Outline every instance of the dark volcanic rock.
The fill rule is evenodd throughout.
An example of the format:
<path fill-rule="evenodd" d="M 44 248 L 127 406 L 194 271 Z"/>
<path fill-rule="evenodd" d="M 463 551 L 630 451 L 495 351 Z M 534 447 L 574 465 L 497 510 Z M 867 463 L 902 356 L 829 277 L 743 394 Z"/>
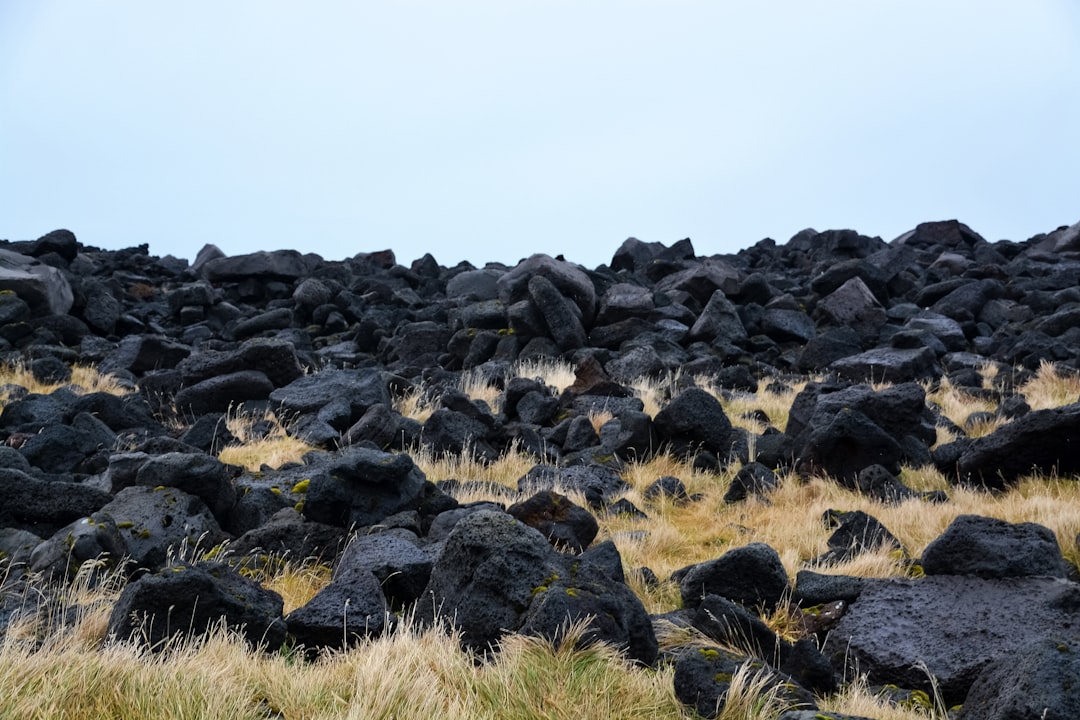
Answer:
<path fill-rule="evenodd" d="M 127 585 L 114 607 L 109 620 L 107 634 L 113 638 L 145 645 L 152 650 L 165 650 L 173 639 L 205 635 L 222 623 L 230 629 L 240 633 L 253 646 L 274 650 L 281 646 L 286 637 L 286 625 L 282 617 L 283 602 L 280 596 L 268 590 L 222 563 L 203 563 L 196 565 L 183 563 L 169 566 L 157 574 L 145 576 Z"/>
<path fill-rule="evenodd" d="M 698 388 L 691 388 L 679 394 L 655 416 L 653 426 L 661 443 L 666 443 L 677 457 L 690 458 L 697 454 L 709 454 L 713 464 L 725 464 L 731 451 L 732 437 L 732 427 L 719 401 L 707 392 Z"/>
<path fill-rule="evenodd" d="M 1012 486 L 1021 476 L 1035 472 L 1055 472 L 1064 475 L 1080 472 L 1080 454 L 1075 449 L 1080 446 L 1080 402 L 1065 407 L 1031 412 L 1001 427 L 989 435 L 974 440 L 959 457 L 956 471 L 962 483 L 1000 490 Z"/>
<path fill-rule="evenodd" d="M 925 548 L 922 558 L 922 565 L 926 575 L 972 575 L 987 578 L 1034 576 L 1038 575 L 1066 577 L 1066 565 L 1054 533 L 1044 526 L 1033 523 L 1012 524 L 999 519 L 974 515 L 961 515 L 956 518 L 945 531 Z"/>
<path fill-rule="evenodd" d="M 1032 642 L 1048 637 L 1066 641 L 1080 641 L 1080 631 L 1075 622 L 1075 614 L 1080 606 L 1080 586 L 1060 579 L 1043 577 L 990 579 L 955 576 L 930 576 L 920 580 L 868 580 L 857 599 L 829 635 L 823 650 L 838 671 L 866 673 L 871 684 L 887 684 L 933 692 L 928 673 L 933 675 L 946 705 L 960 704 L 985 666 L 997 658 L 1007 658 Z"/>
<path fill-rule="evenodd" d="M 612 578 L 605 564 L 594 563 L 584 554 L 576 559 L 557 553 L 543 535 L 504 513 L 481 509 L 462 518 L 447 538 L 445 548 L 432 569 L 430 581 L 417 607 L 421 621 L 445 620 L 459 630 L 465 647 L 478 652 L 489 652 L 506 632 L 517 630 L 560 641 L 570 621 L 589 619 L 581 642 L 605 641 L 623 649 L 630 658 L 651 666 L 657 658 L 657 645 L 653 629 L 638 598 L 618 579 Z"/>
<path fill-rule="evenodd" d="M 389 611 L 379 581 L 372 572 L 365 570 L 349 570 L 338 575 L 303 606 L 291 612 L 286 618 L 289 634 L 309 650 L 326 648 L 339 649 L 371 636 L 377 636 L 394 625 L 394 617 Z"/>
<path fill-rule="evenodd" d="M 1051 637 L 1038 640 L 992 662 L 983 669 L 973 683 L 956 718 L 960 720 L 1064 720 L 1073 716 L 1080 705 L 1080 643 L 1073 641 L 1063 641 Z"/>
<path fill-rule="evenodd" d="M 676 572 L 673 578 L 678 580 L 683 603 L 687 607 L 696 607 L 705 595 L 719 595 L 751 608 L 761 606 L 770 612 L 790 589 L 785 571 L 776 550 L 763 543 L 752 543 L 746 546 L 731 550 L 716 559 L 688 567 Z"/>
<path fill-rule="evenodd" d="M 304 515 L 313 521 L 346 527 L 372 525 L 397 512 L 418 508 L 424 495 L 427 482 L 423 474 L 407 455 L 387 453 L 363 448 L 351 448 L 335 458 L 325 467 L 313 471 L 303 508 Z"/>
<path fill-rule="evenodd" d="M 506 511 L 512 516 L 545 535 L 556 549 L 566 552 L 579 553 L 589 546 L 599 530 L 597 521 L 589 511 L 576 505 L 564 496 L 552 491 L 538 493 L 525 500 L 510 506 Z"/>

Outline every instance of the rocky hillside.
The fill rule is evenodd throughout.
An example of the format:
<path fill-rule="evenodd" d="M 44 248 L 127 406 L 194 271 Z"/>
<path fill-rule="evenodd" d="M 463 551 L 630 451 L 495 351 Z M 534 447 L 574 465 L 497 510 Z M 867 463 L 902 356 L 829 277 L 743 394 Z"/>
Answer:
<path fill-rule="evenodd" d="M 623 498 L 625 464 L 667 452 L 708 473 L 736 469 L 729 501 L 767 495 L 782 474 L 820 475 L 886 502 L 948 502 L 948 493 L 917 493 L 900 481 L 901 467 L 934 466 L 958 485 L 1004 491 L 1032 473 L 1080 474 L 1080 398 L 1035 411 L 1017 391 L 1046 362 L 1066 374 L 1080 371 L 1080 223 L 1022 242 L 988 242 L 960 222 L 924 223 L 891 243 L 850 231 L 802 232 L 781 246 L 768 240 L 732 255 L 698 257 L 689 239 L 667 246 L 627 239 L 606 266 L 590 269 L 542 254 L 513 265 L 441 267 L 430 254 L 403 267 L 389 250 L 337 261 L 288 250 L 229 257 L 208 245 L 193 262 L 150 256 L 146 246 L 111 252 L 84 246 L 67 230 L 0 246 L 0 359 L 60 388 L 46 395 L 5 386 L 0 417 L 0 556 L 6 566 L 0 627 L 47 604 L 51 591 L 26 592 L 68 582 L 86 561 L 102 561 L 131 577 L 112 614 L 109 634 L 158 646 L 177 633 L 202 633 L 222 618 L 260 647 L 300 643 L 311 653 L 388 631 L 408 612 L 424 623 L 452 622 L 469 651 L 484 654 L 508 631 L 559 638 L 567 619 L 589 619 L 585 639 L 611 642 L 644 667 L 673 662 L 678 698 L 707 717 L 715 714 L 738 667 L 750 661 L 789 699 L 794 719 L 858 671 L 874 684 L 939 694 L 965 718 L 1046 717 L 1080 703 L 1080 586 L 1053 533 L 1041 526 L 963 515 L 913 563 L 925 577 L 870 580 L 803 570 L 793 586 L 773 547 L 753 543 L 676 572 L 683 606 L 651 616 L 629 587 L 617 544 L 597 542 L 596 514 L 640 511 Z M 250 472 L 221 462 L 215 453 L 231 440 L 225 416 L 237 408 L 289 417 L 289 432 L 318 449 L 297 463 Z M 463 504 L 454 498 L 469 479 L 435 485 L 409 459 L 416 449 L 492 462 L 513 447 L 531 454 L 536 462 L 499 501 Z M 280 553 L 334 562 L 334 580 L 306 605 L 284 616 L 281 599 L 235 569 Z M 786 424 L 757 434 L 735 426 L 701 379 L 736 393 L 809 375 L 815 378 L 796 397 Z M 995 405 L 1001 426 L 975 438 L 926 401 L 927 389 L 942 381 Z M 790 596 L 827 620 L 797 642 L 779 639 L 761 618 Z M 835 517 L 839 557 L 890 542 L 888 530 L 867 515 Z M 571 362 L 577 379 L 562 392 L 516 370 L 553 357 Z M 79 365 L 92 365 L 132 391 L 121 395 L 63 387 Z M 639 378 L 674 377 L 662 408 L 651 415 L 629 385 Z M 715 643 L 660 649 L 655 630 L 664 623 L 690 629 Z M 460 389 L 466 372 L 498 387 L 498 403 L 478 402 Z M 399 413 L 394 398 L 420 393 L 434 408 L 422 421 Z M 995 627 L 996 608 L 1026 606 L 1024 633 Z M 210 549 L 227 541 L 228 558 L 174 559 L 184 542 Z M 1009 675 L 1020 667 L 1034 679 L 1020 699 Z M 660 478 L 655 492 L 692 502 L 676 483 Z M 146 619 L 182 612 L 184 627 Z"/>

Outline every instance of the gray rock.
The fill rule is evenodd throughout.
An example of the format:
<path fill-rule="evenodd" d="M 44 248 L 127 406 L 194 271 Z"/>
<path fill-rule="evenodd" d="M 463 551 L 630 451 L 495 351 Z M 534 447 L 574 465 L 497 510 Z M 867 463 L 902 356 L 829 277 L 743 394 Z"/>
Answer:
<path fill-rule="evenodd" d="M 972 575 L 985 578 L 1036 576 L 1066 577 L 1066 562 L 1062 556 L 1056 537 L 1049 528 L 1035 523 L 1010 523 L 999 519 L 974 515 L 960 515 L 942 533 L 925 548 L 922 558 L 922 566 L 926 575 Z"/>
<path fill-rule="evenodd" d="M 776 551 L 765 543 L 753 543 L 733 549 L 715 559 L 684 568 L 672 575 L 678 582 L 684 607 L 696 607 L 706 595 L 719 595 L 750 608 L 761 606 L 770 612 L 790 589 L 786 572 Z"/>
<path fill-rule="evenodd" d="M 588 275 L 578 266 L 568 262 L 554 259 L 544 254 L 534 254 L 501 276 L 497 282 L 500 300 L 509 305 L 524 299 L 529 292 L 528 286 L 532 277 L 544 277 L 565 297 L 576 305 L 581 314 L 581 323 L 587 327 L 591 326 L 596 312 L 596 290 Z"/>
<path fill-rule="evenodd" d="M 418 546 L 415 536 L 409 538 L 407 533 L 385 531 L 366 535 L 359 535 L 352 540 L 341 555 L 334 571 L 334 579 L 365 571 L 371 573 L 378 581 L 382 592 L 394 608 L 401 609 L 408 606 L 421 597 L 429 581 L 434 559 L 433 552 Z"/>
<path fill-rule="evenodd" d="M 991 434 L 974 440 L 959 457 L 956 471 L 962 483 L 997 490 L 1012 487 L 1025 474 L 1055 471 L 1063 476 L 1080 472 L 1080 455 L 1075 450 L 1080 444 L 1080 402 L 1058 408 L 1033 411 L 999 428 Z"/>
<path fill-rule="evenodd" d="M 876 348 L 865 352 L 839 359 L 830 364 L 829 369 L 842 377 L 859 382 L 873 382 L 904 383 L 919 380 L 935 380 L 941 378 L 941 371 L 937 364 L 935 353 L 926 347 L 909 349 L 897 348 Z"/>
<path fill-rule="evenodd" d="M 132 486 L 122 489 L 101 508 L 101 514 L 112 518 L 126 545 L 126 554 L 138 569 L 158 570 L 165 564 L 170 550 L 177 552 L 184 547 L 209 551 L 226 538 L 219 524 L 202 499 L 176 489 Z"/>
<path fill-rule="evenodd" d="M 284 507 L 253 528 L 247 531 L 228 544 L 227 549 L 231 555 L 239 557 L 258 555 L 268 555 L 302 563 L 306 561 L 333 562 L 338 556 L 346 543 L 346 535 L 341 527 L 310 521 L 292 507 Z"/>
<path fill-rule="evenodd" d="M 867 580 L 863 590 L 828 636 L 823 651 L 838 672 L 866 674 L 870 684 L 891 684 L 932 693 L 931 674 L 947 706 L 961 703 L 985 666 L 996 659 L 1008 657 L 1030 643 L 1050 636 L 1061 641 L 1080 641 L 1075 615 L 1080 605 L 1080 586 L 1060 579 L 1043 577 L 990 579 L 967 576 L 929 576 L 920 580 Z"/>
<path fill-rule="evenodd" d="M 113 490 L 117 491 L 131 484 L 150 488 L 165 487 L 176 488 L 201 499 L 219 520 L 225 518 L 236 502 L 236 491 L 230 469 L 214 457 L 199 453 L 169 452 L 160 455 L 149 457 L 140 465 L 133 478 L 112 476 Z"/>
<path fill-rule="evenodd" d="M 432 569 L 429 583 L 417 605 L 418 618 L 429 623 L 437 618 L 447 621 L 460 632 L 463 645 L 473 651 L 484 652 L 490 650 L 505 633 L 520 627 L 523 617 L 539 588 L 547 587 L 567 571 L 544 535 L 504 513 L 480 510 L 460 519 L 447 538 L 444 550 Z"/>
<path fill-rule="evenodd" d="M 391 399 L 386 382 L 381 372 L 369 369 L 344 370 L 332 368 L 299 377 L 285 386 L 274 390 L 269 397 L 270 401 L 288 414 L 304 414 L 316 412 L 335 400 L 346 399 L 357 419 L 371 406 L 377 403 L 391 406 Z"/>
<path fill-rule="evenodd" d="M 654 418 L 653 427 L 661 443 L 666 443 L 677 457 L 688 458 L 699 452 L 711 453 L 721 460 L 726 460 L 731 451 L 732 427 L 719 401 L 707 392 L 698 388 L 690 388 L 676 396 Z"/>
<path fill-rule="evenodd" d="M 565 552 L 580 553 L 591 544 L 599 529 L 597 521 L 589 511 L 571 502 L 568 498 L 553 491 L 538 492 L 529 498 L 514 504 L 507 508 L 508 513 L 526 525 L 540 531 L 551 543 L 555 549 Z"/>
<path fill-rule="evenodd" d="M 341 649 L 368 637 L 380 635 L 395 624 L 394 617 L 388 610 L 379 581 L 369 570 L 349 570 L 338 575 L 303 606 L 290 613 L 286 618 L 290 634 L 309 651 L 326 648 Z"/>
<path fill-rule="evenodd" d="M 815 564 L 825 565 L 847 561 L 865 552 L 872 552 L 884 546 L 903 551 L 898 539 L 874 517 L 862 511 L 839 511 L 830 509 L 825 512 L 823 519 L 826 526 L 836 528 L 827 541 L 829 551 L 815 559 Z"/>
<path fill-rule="evenodd" d="M 282 617 L 283 601 L 278 594 L 268 590 L 222 563 L 202 563 L 195 565 L 181 563 L 170 566 L 155 574 L 144 576 L 127 585 L 114 605 L 108 624 L 107 636 L 145 646 L 152 651 L 165 650 L 178 639 L 202 636 L 211 632 L 221 624 L 239 633 L 254 647 L 277 650 L 286 638 L 286 626 Z"/>
<path fill-rule="evenodd" d="M 736 307 L 722 291 L 716 291 L 708 301 L 697 320 L 691 328 L 688 337 L 691 341 L 720 342 L 735 342 L 747 338 L 747 332 L 740 318 Z"/>
<path fill-rule="evenodd" d="M 225 412 L 250 400 L 266 400 L 275 387 L 264 373 L 254 370 L 245 370 L 210 378 L 185 388 L 176 396 L 176 407 L 182 413 L 189 413 L 194 416 L 215 412 Z"/>
<path fill-rule="evenodd" d="M 213 258 L 202 263 L 196 261 L 197 270 L 208 282 L 215 283 L 251 278 L 266 279 L 294 280 L 307 275 L 311 272 L 313 265 L 312 258 L 303 256 L 295 250 L 281 250 L 272 252 L 263 251 L 243 255 Z"/>
<path fill-rule="evenodd" d="M 29 306 L 34 315 L 54 314 L 61 315 L 65 314 L 72 308 L 74 296 L 71 286 L 61 271 L 15 252 L 0 249 L 0 291 L 12 291 Z"/>
<path fill-rule="evenodd" d="M 1075 717 L 1076 708 L 1080 707 L 1080 643 L 1074 641 L 1062 641 L 1051 637 L 1038 640 L 990 663 L 981 672 L 973 683 L 955 720 L 1068 720 Z"/>
<path fill-rule="evenodd" d="M 88 516 L 102 508 L 112 497 L 108 494 L 95 488 L 72 482 L 42 480 L 14 468 L 0 468 L 0 487 L 17 488 L 18 492 L 5 493 L 4 503 L 0 503 L 0 527 L 28 531 L 40 537 L 50 537 L 61 528 L 78 519 Z"/>
<path fill-rule="evenodd" d="M 607 505 L 629 489 L 629 484 L 612 468 L 593 463 L 589 463 L 560 468 L 543 464 L 535 466 L 524 476 L 517 481 L 518 491 L 530 493 L 554 489 L 564 492 L 578 492 L 583 494 L 590 505 L 595 507 Z"/>
<path fill-rule="evenodd" d="M 302 513 L 308 518 L 317 522 L 345 527 L 374 525 L 390 515 L 405 510 L 418 508 L 423 497 L 427 483 L 423 474 L 407 455 L 387 453 L 363 448 L 351 448 L 335 458 L 324 468 L 313 470 Z"/>
<path fill-rule="evenodd" d="M 571 300 L 564 297 L 553 283 L 541 275 L 531 277 L 528 283 L 528 293 L 532 303 L 543 319 L 549 335 L 564 352 L 580 348 L 586 344 L 587 338 L 581 319 L 570 307 Z"/>

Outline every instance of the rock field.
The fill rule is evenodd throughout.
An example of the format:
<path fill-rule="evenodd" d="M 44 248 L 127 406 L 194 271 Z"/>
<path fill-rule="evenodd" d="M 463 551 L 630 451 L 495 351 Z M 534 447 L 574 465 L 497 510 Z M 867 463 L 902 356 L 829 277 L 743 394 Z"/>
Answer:
<path fill-rule="evenodd" d="M 1052 409 L 1032 410 L 1016 390 L 1046 362 L 1066 373 L 1080 372 L 1080 223 L 1020 242 L 988 242 L 963 223 L 927 222 L 890 243 L 849 230 L 799 233 L 783 245 L 767 240 L 734 254 L 698 257 L 689 239 L 668 246 L 628 238 L 605 266 L 592 269 L 540 254 L 514 265 L 443 267 L 429 254 L 403 267 L 389 250 L 332 261 L 290 250 L 231 257 L 208 245 L 193 262 L 149 256 L 147 245 L 113 252 L 84 246 L 66 229 L 30 241 L 0 243 L 0 362 L 23 365 L 41 382 L 63 385 L 47 396 L 8 386 L 0 415 L 0 632 L 15 619 L 48 607 L 52 588 L 96 558 L 131 578 L 113 608 L 108 633 L 160 647 L 177 634 L 199 634 L 223 620 L 261 648 L 299 642 L 312 654 L 392 629 L 409 612 L 421 623 L 450 622 L 470 652 L 489 654 L 508 631 L 559 638 L 568 619 L 590 619 L 582 641 L 609 641 L 642 666 L 673 663 L 676 695 L 690 708 L 712 717 L 737 667 L 753 662 L 792 698 L 786 720 L 817 717 L 815 695 L 836 690 L 855 669 L 898 694 L 937 691 L 959 719 L 1072 718 L 1080 704 L 1080 579 L 1047 527 L 963 514 L 922 554 L 923 578 L 867 579 L 805 569 L 792 585 L 774 548 L 756 542 L 676 572 L 683 607 L 651 616 L 627 584 L 619 551 L 611 541 L 594 542 L 601 513 L 639 511 L 623 497 L 622 463 L 668 451 L 706 471 L 739 468 L 726 497 L 732 503 L 770 492 L 780 472 L 817 473 L 886 502 L 949 502 L 946 492 L 919 493 L 900 482 L 901 467 L 935 466 L 955 484 L 1002 492 L 1033 472 L 1080 476 L 1080 397 Z M 535 456 L 535 464 L 499 502 L 459 504 L 453 483 L 431 483 L 405 451 L 416 448 L 493 460 L 513 445 Z M 301 462 L 254 472 L 220 462 L 214 453 L 230 440 L 225 415 L 236 408 L 290 417 L 290 431 L 318 448 Z M 692 381 L 701 376 L 734 393 L 807 375 L 816 377 L 796 396 L 787 424 L 756 435 L 733 425 L 719 401 Z M 307 604 L 285 615 L 281 598 L 236 570 L 239 564 L 265 562 L 267 555 L 322 558 L 333 565 L 333 580 Z M 943 379 L 996 406 L 1008 423 L 975 439 L 927 403 L 925 387 Z M 841 558 L 897 540 L 875 517 L 854 512 L 837 514 L 829 553 Z M 788 596 L 824 615 L 817 632 L 796 642 L 780 639 L 761 619 Z M 563 392 L 511 372 L 514 364 L 555 358 L 571 362 L 577 380 Z M 653 417 L 629 388 L 632 380 L 678 373 L 676 391 Z M 73 365 L 92 365 L 133 390 L 125 396 L 65 388 Z M 658 623 L 690 627 L 716 643 L 660 649 Z M 498 412 L 458 389 L 466 371 L 501 388 Z M 393 398 L 420 389 L 435 409 L 423 422 L 399 414 Z M 174 551 L 185 543 L 209 549 L 227 540 L 223 557 L 179 560 Z M 680 481 L 669 476 L 649 490 L 692 503 Z M 597 432 L 588 416 L 598 408 L 611 414 Z M 941 426 L 960 439 L 937 445 Z M 996 369 L 992 388 L 983 383 L 984 368 Z"/>

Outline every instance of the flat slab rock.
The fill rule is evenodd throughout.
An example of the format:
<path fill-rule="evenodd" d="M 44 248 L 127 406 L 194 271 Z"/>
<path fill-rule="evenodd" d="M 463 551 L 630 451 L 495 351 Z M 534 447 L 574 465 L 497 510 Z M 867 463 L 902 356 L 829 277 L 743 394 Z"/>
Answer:
<path fill-rule="evenodd" d="M 1080 639 L 1080 585 L 1059 578 L 1041 577 L 987 579 L 968 576 L 934 576 L 921 579 L 896 579 L 869 581 L 825 642 L 823 652 L 836 669 L 850 677 L 866 673 L 870 684 L 894 684 L 901 687 L 933 692 L 928 672 L 934 676 L 947 706 L 962 703 L 975 679 L 989 663 L 1046 636 L 1065 641 Z"/>

